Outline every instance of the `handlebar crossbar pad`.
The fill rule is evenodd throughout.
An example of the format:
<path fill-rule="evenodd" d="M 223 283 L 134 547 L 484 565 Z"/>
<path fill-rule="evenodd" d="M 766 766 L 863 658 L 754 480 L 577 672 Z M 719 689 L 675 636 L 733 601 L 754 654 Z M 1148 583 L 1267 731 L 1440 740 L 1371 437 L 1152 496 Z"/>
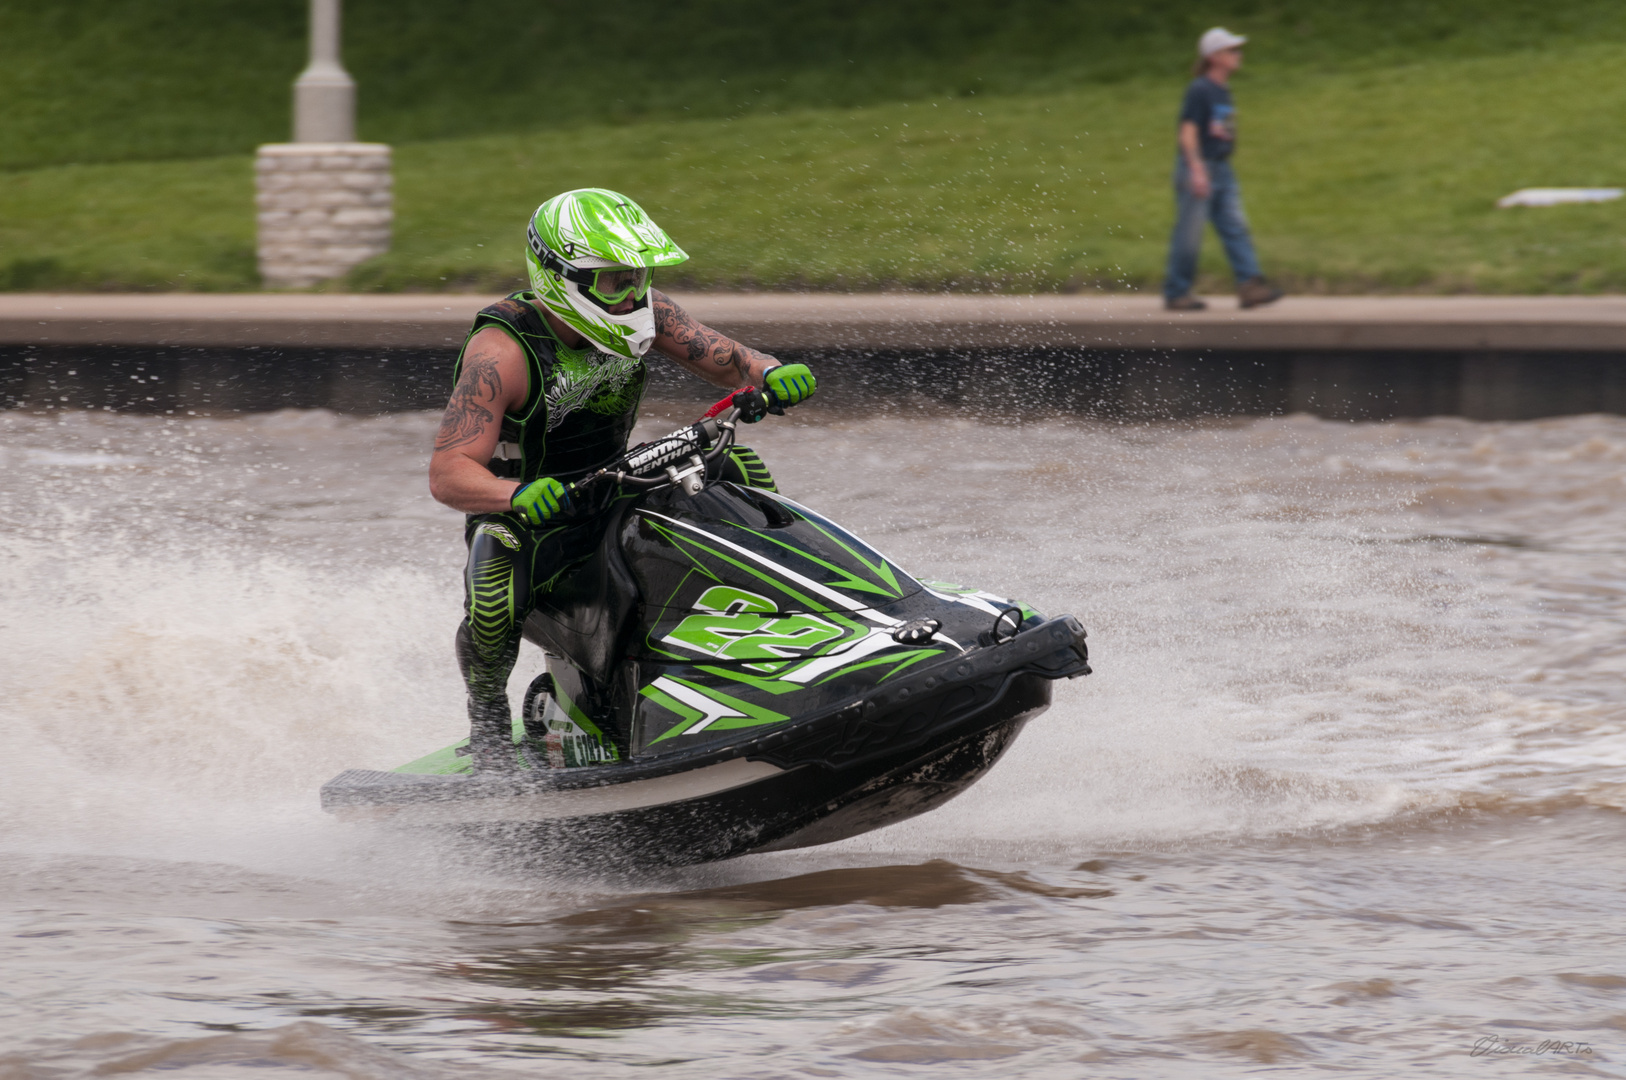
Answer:
<path fill-rule="evenodd" d="M 635 476 L 658 470 L 689 455 L 703 451 L 706 442 L 703 430 L 699 424 L 654 441 L 628 455 L 624 460 L 624 471 Z"/>

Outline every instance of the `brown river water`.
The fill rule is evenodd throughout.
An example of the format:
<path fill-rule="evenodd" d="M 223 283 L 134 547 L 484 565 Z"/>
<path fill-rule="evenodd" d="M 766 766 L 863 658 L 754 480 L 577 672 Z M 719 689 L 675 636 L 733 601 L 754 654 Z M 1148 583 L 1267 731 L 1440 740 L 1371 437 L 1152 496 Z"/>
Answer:
<path fill-rule="evenodd" d="M 1047 418 L 1019 424 L 893 406 L 868 415 L 815 403 L 750 432 L 787 493 L 842 522 L 917 574 L 1012 594 L 1088 625 L 1095 675 L 1067 684 L 987 778 L 941 811 L 838 845 L 649 875 L 520 874 L 489 858 L 326 818 L 315 790 L 344 767 L 391 768 L 465 733 L 451 639 L 460 604 L 461 519 L 428 499 L 423 475 L 434 415 L 342 416 L 316 410 L 225 416 L 0 413 L 0 1010 L 0 1080 L 160 1074 L 186 1080 L 292 1077 L 835 1077 L 1626 1076 L 1626 418 L 1348 423 L 1295 416 L 1166 424 Z M 674 426 L 693 406 L 670 400 L 648 410 L 647 434 Z M 515 689 L 538 665 L 527 645 Z"/>

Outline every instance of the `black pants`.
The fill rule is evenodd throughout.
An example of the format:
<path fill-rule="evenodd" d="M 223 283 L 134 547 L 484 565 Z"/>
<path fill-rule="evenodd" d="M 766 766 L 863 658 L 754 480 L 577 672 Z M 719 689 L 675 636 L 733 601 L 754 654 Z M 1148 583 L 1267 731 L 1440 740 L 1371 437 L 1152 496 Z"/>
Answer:
<path fill-rule="evenodd" d="M 582 519 L 558 525 L 531 526 L 515 511 L 471 516 L 466 521 L 465 537 L 469 552 L 465 572 L 465 617 L 457 632 L 456 651 L 467 688 L 473 750 L 500 753 L 511 745 L 513 721 L 506 686 L 518 655 L 524 622 L 538 601 L 595 553 L 612 516 L 613 503 Z M 778 490 L 760 458 L 748 448 L 735 446 L 724 463 L 723 479 L 769 490 Z"/>

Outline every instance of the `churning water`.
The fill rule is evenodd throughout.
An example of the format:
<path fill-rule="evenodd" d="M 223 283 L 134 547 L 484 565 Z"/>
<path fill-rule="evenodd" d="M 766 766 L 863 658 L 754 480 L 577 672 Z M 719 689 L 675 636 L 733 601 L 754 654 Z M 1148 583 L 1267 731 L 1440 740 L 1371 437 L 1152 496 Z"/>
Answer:
<path fill-rule="evenodd" d="M 788 493 L 844 523 L 917 574 L 1003 591 L 1088 625 L 1095 676 L 1067 684 L 987 779 L 940 812 L 836 846 L 638 878 L 538 877 L 323 817 L 315 788 L 346 766 L 388 768 L 461 737 L 461 689 L 450 647 L 460 602 L 461 519 L 428 499 L 423 475 L 433 415 L 350 417 L 311 411 L 220 417 L 0 414 L 0 895 L 0 1079 L 163 1073 L 190 1080 L 297 1075 L 363 1078 L 920 1076 L 1201 1077 L 1325 1071 L 1347 1076 L 1626 1075 L 1626 647 L 1626 419 L 1595 416 L 1510 424 L 1455 420 L 1352 424 L 1297 417 L 1177 424 L 1052 420 L 1015 424 L 890 409 L 875 417 L 815 405 L 750 432 Z M 645 422 L 652 433 L 693 413 L 670 403 Z M 538 664 L 527 646 L 515 686 Z"/>

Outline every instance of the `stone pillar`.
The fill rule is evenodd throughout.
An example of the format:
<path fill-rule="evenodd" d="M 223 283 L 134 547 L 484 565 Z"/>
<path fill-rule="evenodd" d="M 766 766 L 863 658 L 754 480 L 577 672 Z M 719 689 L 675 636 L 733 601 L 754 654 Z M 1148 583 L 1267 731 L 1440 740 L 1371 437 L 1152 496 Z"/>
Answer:
<path fill-rule="evenodd" d="M 355 84 L 342 66 L 340 58 L 340 0 L 311 0 L 310 19 L 309 63 L 294 84 L 294 141 L 298 143 L 349 143 L 355 141 Z"/>
<path fill-rule="evenodd" d="M 388 145 L 349 142 L 272 144 L 259 147 L 256 166 L 260 274 L 268 287 L 304 287 L 342 275 L 361 262 L 389 250 L 392 218 L 391 157 Z"/>
<path fill-rule="evenodd" d="M 256 164 L 259 269 L 267 287 L 303 287 L 343 275 L 360 262 L 389 250 L 393 213 L 389 146 L 355 142 L 355 85 L 340 62 L 340 0 L 310 0 L 310 59 L 294 86 L 294 143 L 260 146 Z"/>

